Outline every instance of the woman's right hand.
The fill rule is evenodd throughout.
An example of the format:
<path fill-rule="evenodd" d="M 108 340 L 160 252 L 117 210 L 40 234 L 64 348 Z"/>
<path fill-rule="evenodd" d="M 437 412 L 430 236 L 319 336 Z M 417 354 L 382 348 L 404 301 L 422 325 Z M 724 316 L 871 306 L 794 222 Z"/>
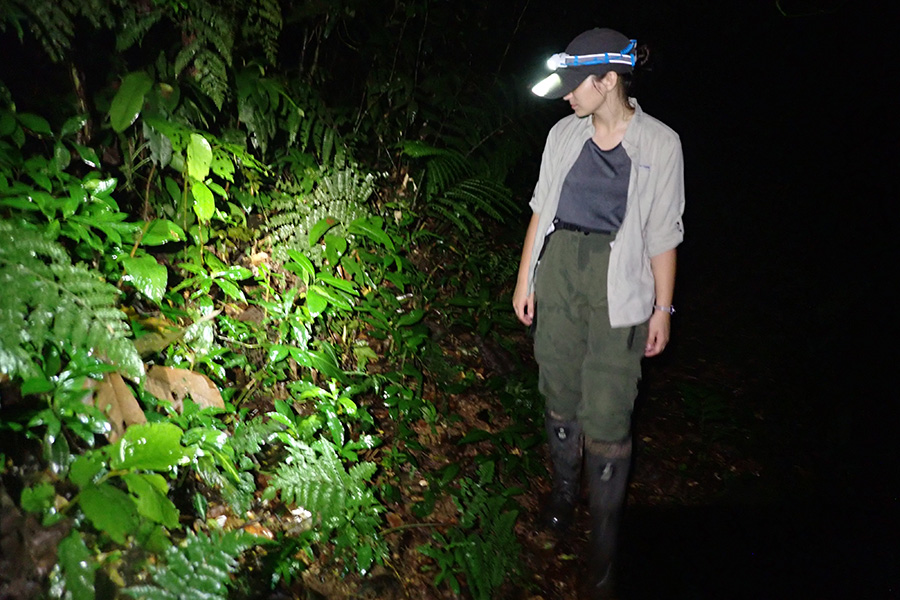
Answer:
<path fill-rule="evenodd" d="M 527 285 L 517 285 L 516 289 L 513 295 L 513 307 L 517 317 L 525 326 L 531 326 L 534 318 L 534 291 L 529 296 L 527 293 Z"/>

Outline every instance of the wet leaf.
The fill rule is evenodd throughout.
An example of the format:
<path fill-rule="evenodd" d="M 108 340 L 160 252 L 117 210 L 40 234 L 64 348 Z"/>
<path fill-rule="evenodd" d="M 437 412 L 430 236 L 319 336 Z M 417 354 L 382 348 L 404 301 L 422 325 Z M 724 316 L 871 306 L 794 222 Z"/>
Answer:
<path fill-rule="evenodd" d="M 186 241 L 186 236 L 183 230 L 175 223 L 167 219 L 158 219 L 152 221 L 141 239 L 141 245 L 155 246 L 171 242 L 177 242 Z"/>
<path fill-rule="evenodd" d="M 182 430 L 174 424 L 165 422 L 132 425 L 116 445 L 110 448 L 110 467 L 116 470 L 127 469 L 158 471 L 165 472 L 175 466 L 188 462 L 195 452 L 181 445 Z"/>
<path fill-rule="evenodd" d="M 129 491 L 137 497 L 137 510 L 139 514 L 170 529 L 177 527 L 180 513 L 174 504 L 167 498 L 168 485 L 163 477 L 157 474 L 144 474 L 130 473 L 122 477 L 128 487 Z"/>
<path fill-rule="evenodd" d="M 73 531 L 60 542 L 58 549 L 59 564 L 62 570 L 66 586 L 66 591 L 70 593 L 73 600 L 92 600 L 96 597 L 94 585 L 96 565 L 92 559 L 91 554 L 78 531 Z"/>
<path fill-rule="evenodd" d="M 125 543 L 125 536 L 137 530 L 139 523 L 134 500 L 125 492 L 107 483 L 97 485 L 91 485 L 83 489 L 79 495 L 79 503 L 85 515 L 98 530 L 105 532 L 115 541 L 121 544 Z"/>
<path fill-rule="evenodd" d="M 209 141 L 203 136 L 196 133 L 191 133 L 190 142 L 187 149 L 187 159 L 188 173 L 192 178 L 198 182 L 204 181 L 209 173 L 212 157 L 212 150 Z"/>
<path fill-rule="evenodd" d="M 191 193 L 194 200 L 193 204 L 193 208 L 198 217 L 201 222 L 206 222 L 210 220 L 215 210 L 215 203 L 212 193 L 206 185 L 200 181 L 194 180 L 191 185 Z"/>
<path fill-rule="evenodd" d="M 109 116 L 111 124 L 115 132 L 122 132 L 134 122 L 143 107 L 145 97 L 153 85 L 153 81 L 146 72 L 138 71 L 126 75 L 110 106 Z"/>
<path fill-rule="evenodd" d="M 156 303 L 161 301 L 166 289 L 168 276 L 166 268 L 158 263 L 154 257 L 149 255 L 137 257 L 127 257 L 122 260 L 127 276 L 137 290 Z"/>

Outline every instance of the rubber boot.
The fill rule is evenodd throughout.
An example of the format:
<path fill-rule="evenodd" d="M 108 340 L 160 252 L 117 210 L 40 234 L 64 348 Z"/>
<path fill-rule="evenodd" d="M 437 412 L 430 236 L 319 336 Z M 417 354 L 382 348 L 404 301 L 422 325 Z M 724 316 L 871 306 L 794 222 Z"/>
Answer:
<path fill-rule="evenodd" d="M 544 512 L 543 519 L 546 527 L 557 533 L 564 533 L 573 521 L 574 509 L 579 494 L 583 451 L 583 437 L 581 427 L 575 420 L 556 419 L 554 414 L 548 411 L 546 418 L 546 425 L 553 475 L 553 483 L 551 495 Z"/>
<path fill-rule="evenodd" d="M 617 546 L 618 531 L 625 500 L 631 459 L 631 438 L 621 442 L 609 443 L 586 440 L 585 444 L 591 521 L 590 552 L 591 587 L 590 598 L 598 600 L 615 598 L 614 563 Z"/>

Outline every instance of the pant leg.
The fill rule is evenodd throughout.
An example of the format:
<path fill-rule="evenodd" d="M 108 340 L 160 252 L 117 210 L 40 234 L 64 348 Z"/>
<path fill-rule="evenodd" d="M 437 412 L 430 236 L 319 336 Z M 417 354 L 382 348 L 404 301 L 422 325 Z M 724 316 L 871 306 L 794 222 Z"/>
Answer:
<path fill-rule="evenodd" d="M 648 326 L 646 322 L 633 327 L 613 328 L 609 326 L 608 316 L 604 314 L 602 319 L 598 317 L 592 319 L 589 326 L 587 349 L 582 366 L 582 402 L 576 415 L 584 430 L 586 437 L 597 441 L 617 442 L 627 438 L 631 430 L 631 418 L 641 375 L 641 363 L 648 333 Z"/>
<path fill-rule="evenodd" d="M 535 292 L 538 313 L 534 341 L 535 358 L 539 366 L 539 390 L 545 398 L 547 409 L 563 420 L 575 419 L 582 398 L 581 369 L 587 343 L 586 315 L 588 307 L 582 291 L 578 289 L 580 279 L 576 270 L 577 234 L 564 231 L 555 233 L 549 238 L 537 272 Z"/>

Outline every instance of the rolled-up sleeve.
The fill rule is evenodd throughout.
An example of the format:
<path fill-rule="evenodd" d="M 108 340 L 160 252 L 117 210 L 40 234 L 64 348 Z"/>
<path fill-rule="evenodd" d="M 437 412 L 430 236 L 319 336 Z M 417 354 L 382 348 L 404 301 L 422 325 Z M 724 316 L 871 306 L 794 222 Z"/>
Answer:
<path fill-rule="evenodd" d="M 684 235 L 683 216 L 685 201 L 684 174 L 684 164 L 681 143 L 677 135 L 673 134 L 671 141 L 660 148 L 659 159 L 653 167 L 657 178 L 651 208 L 648 216 L 645 236 L 648 254 L 652 257 L 677 247 L 683 240 Z"/>
<path fill-rule="evenodd" d="M 529 203 L 531 210 L 535 213 L 541 213 L 547 202 L 550 190 L 552 153 L 551 149 L 553 142 L 555 127 L 549 133 L 543 150 L 538 180 Z"/>

